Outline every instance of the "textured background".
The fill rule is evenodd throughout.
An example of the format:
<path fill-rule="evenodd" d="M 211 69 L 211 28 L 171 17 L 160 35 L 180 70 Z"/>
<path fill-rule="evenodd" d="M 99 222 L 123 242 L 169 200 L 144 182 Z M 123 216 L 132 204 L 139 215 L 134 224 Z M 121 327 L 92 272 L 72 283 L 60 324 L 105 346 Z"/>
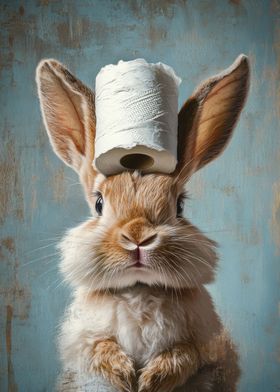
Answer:
<path fill-rule="evenodd" d="M 56 328 L 69 297 L 69 290 L 63 286 L 57 269 L 58 257 L 54 245 L 66 228 L 73 226 L 85 219 L 89 212 L 75 175 L 58 160 L 52 152 L 42 125 L 34 80 L 35 66 L 42 57 L 54 57 L 63 62 L 86 83 L 92 87 L 99 68 L 108 63 L 142 57 L 152 62 L 162 61 L 172 66 L 183 80 L 180 90 L 180 104 L 184 101 L 201 80 L 228 66 L 242 52 L 249 55 L 252 67 L 251 89 L 247 104 L 229 147 L 221 158 L 196 175 L 188 186 L 191 197 L 185 208 L 185 215 L 222 245 L 220 249 L 221 260 L 216 282 L 210 289 L 225 323 L 230 329 L 239 348 L 243 373 L 238 391 L 247 392 L 279 391 L 279 311 L 280 199 L 279 162 L 280 158 L 279 128 L 280 77 L 280 2 L 265 0 L 187 0 L 108 1 L 70 0 L 2 1 L 0 6 L 1 78 L 0 102 L 1 114 L 1 134 L 0 155 L 1 173 L 0 188 L 1 258 L 0 271 L 1 289 L 0 391 L 52 391 L 59 365 L 55 349 Z"/>

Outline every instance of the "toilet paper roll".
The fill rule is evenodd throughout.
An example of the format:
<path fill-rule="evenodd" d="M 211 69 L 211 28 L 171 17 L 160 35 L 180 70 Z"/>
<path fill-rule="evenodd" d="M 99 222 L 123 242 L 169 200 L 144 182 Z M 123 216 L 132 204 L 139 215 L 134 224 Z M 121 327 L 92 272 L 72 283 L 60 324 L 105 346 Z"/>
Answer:
<path fill-rule="evenodd" d="M 143 58 L 127 62 L 121 61 L 116 65 L 107 65 L 97 74 L 95 90 L 96 123 L 95 158 L 94 163 L 96 168 L 105 175 L 111 175 L 127 170 L 133 170 L 138 169 L 145 173 L 154 172 L 171 173 L 175 169 L 177 161 L 177 132 L 178 110 L 178 87 L 181 81 L 172 68 L 162 63 L 149 64 Z"/>

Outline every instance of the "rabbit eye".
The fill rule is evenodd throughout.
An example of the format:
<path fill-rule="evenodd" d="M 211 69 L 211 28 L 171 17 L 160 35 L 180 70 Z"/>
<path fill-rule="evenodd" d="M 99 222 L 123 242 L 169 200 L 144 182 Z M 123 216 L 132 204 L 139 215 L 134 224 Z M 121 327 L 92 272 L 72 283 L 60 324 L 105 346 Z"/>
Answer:
<path fill-rule="evenodd" d="M 184 206 L 184 200 L 182 196 L 179 196 L 178 200 L 177 198 L 177 204 L 176 215 L 177 217 L 181 217 L 183 212 Z"/>
<path fill-rule="evenodd" d="M 101 194 L 99 194 L 97 199 L 96 201 L 95 208 L 98 215 L 100 216 L 102 215 L 103 203 L 103 199 Z"/>

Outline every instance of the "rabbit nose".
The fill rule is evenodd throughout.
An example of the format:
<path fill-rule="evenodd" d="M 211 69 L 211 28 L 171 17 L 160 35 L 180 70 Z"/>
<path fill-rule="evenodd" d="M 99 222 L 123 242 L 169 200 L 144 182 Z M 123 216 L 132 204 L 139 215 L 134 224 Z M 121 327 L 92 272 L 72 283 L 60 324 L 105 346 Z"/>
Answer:
<path fill-rule="evenodd" d="M 121 233 L 121 242 L 126 245 L 130 245 L 129 247 L 130 249 L 132 244 L 134 249 L 141 247 L 142 248 L 152 246 L 156 242 L 158 235 L 155 233 L 149 235 L 142 239 L 142 238 L 139 240 L 133 238 L 126 233 L 122 232 Z"/>
<path fill-rule="evenodd" d="M 157 234 L 155 234 L 157 233 L 153 234 L 147 237 L 141 241 L 138 245 L 140 247 L 145 247 L 149 245 L 150 245 L 155 242 L 157 238 Z"/>

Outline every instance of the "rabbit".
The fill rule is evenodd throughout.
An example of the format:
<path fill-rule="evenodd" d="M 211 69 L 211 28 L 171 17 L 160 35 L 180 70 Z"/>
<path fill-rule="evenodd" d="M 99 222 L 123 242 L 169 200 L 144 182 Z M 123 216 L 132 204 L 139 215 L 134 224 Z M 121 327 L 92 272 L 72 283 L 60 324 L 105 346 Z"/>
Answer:
<path fill-rule="evenodd" d="M 205 285 L 214 280 L 218 260 L 215 242 L 207 237 L 183 216 L 185 185 L 191 176 L 222 153 L 229 141 L 246 99 L 249 85 L 249 61 L 245 55 L 240 55 L 228 69 L 202 83 L 185 103 L 178 114 L 178 163 L 174 172 L 170 174 L 153 173 L 144 174 L 139 170 L 129 170 L 106 177 L 94 168 L 95 110 L 94 93 L 57 61 L 52 59 L 43 59 L 37 67 L 36 78 L 43 121 L 54 151 L 62 161 L 77 172 L 84 190 L 92 215 L 87 221 L 68 231 L 59 245 L 61 256 L 60 271 L 73 289 L 73 299 L 62 320 L 58 341 L 65 379 L 80 380 L 84 377 L 103 376 L 117 391 L 170 392 L 180 387 L 187 391 L 235 391 L 240 373 L 237 350 L 221 321 Z M 61 390 L 71 390 L 66 381 Z"/>

